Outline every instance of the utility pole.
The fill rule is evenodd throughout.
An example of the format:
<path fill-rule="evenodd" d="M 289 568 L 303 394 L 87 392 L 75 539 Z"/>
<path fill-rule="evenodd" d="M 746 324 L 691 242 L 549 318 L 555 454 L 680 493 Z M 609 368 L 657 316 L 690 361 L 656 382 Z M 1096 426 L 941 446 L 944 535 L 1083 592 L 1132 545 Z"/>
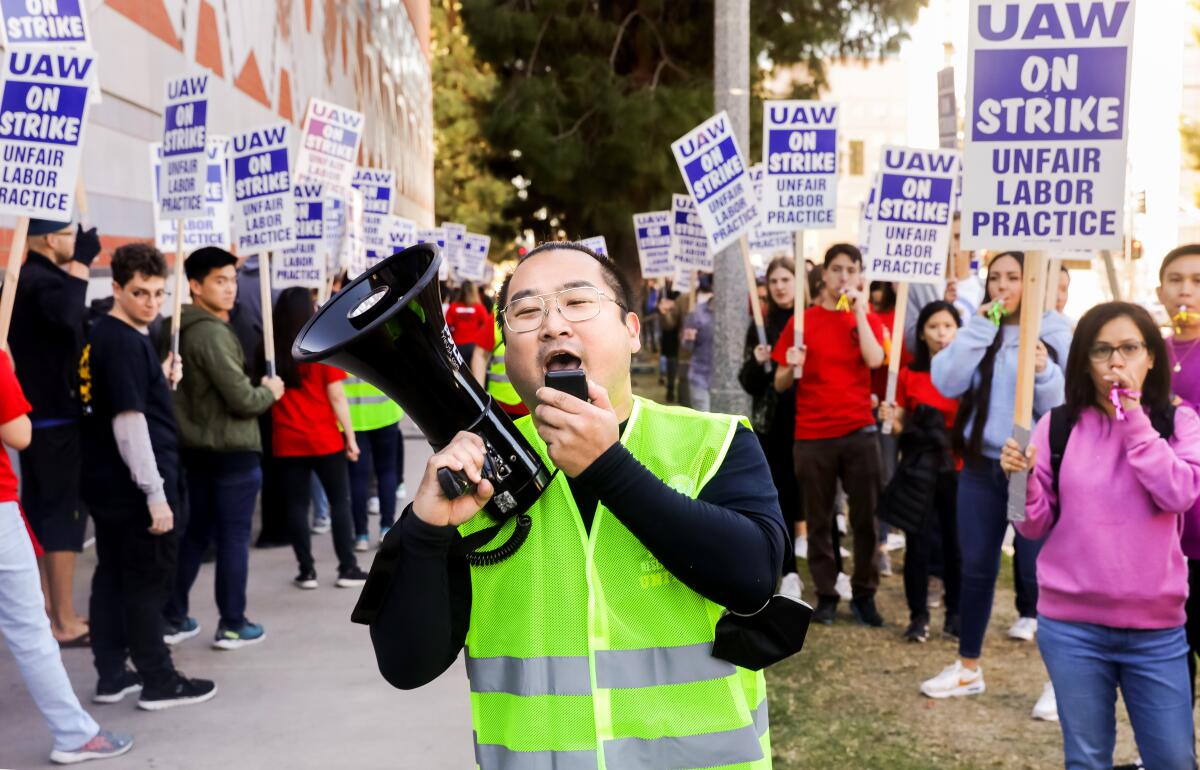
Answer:
<path fill-rule="evenodd" d="M 739 246 L 735 243 L 715 256 L 714 285 L 714 344 L 710 387 L 712 410 L 718 412 L 749 415 L 750 399 L 738 383 L 738 375 L 742 362 L 745 334 L 750 322 L 750 309 L 747 305 L 746 274 Z M 750 0 L 716 0 L 714 11 L 714 112 L 727 111 L 740 147 L 746 158 L 752 156 L 749 138 L 750 54 Z"/>

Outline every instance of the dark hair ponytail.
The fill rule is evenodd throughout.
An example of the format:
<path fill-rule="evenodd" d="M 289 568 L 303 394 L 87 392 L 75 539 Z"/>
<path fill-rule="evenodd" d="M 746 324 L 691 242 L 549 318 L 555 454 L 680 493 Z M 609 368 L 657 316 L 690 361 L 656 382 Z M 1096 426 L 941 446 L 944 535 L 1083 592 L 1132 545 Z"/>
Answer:
<path fill-rule="evenodd" d="M 965 457 L 976 458 L 981 455 L 984 429 L 989 416 L 991 391 L 996 359 L 1003 342 L 1003 336 L 998 329 L 996 336 L 985 352 L 978 369 L 978 384 L 967 391 L 960 399 L 952 436 L 952 443 L 956 452 Z M 1024 271 L 1024 253 L 1014 251 L 997 254 L 990 262 L 988 268 L 989 278 L 993 266 L 1003 257 L 1014 258 Z M 972 422 L 970 436 L 965 436 L 968 421 Z"/>

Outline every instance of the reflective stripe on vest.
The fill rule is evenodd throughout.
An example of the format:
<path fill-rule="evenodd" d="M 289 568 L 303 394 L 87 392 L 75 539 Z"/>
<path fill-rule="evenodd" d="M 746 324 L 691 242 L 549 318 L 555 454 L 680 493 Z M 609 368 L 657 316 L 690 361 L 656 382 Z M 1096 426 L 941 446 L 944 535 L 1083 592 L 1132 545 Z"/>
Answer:
<path fill-rule="evenodd" d="M 393 425 L 403 418 L 403 412 L 400 407 L 377 388 L 358 377 L 350 375 L 342 383 L 348 402 L 352 425 L 356 431 L 369 431 Z"/>
<path fill-rule="evenodd" d="M 760 741 L 768 730 L 768 704 L 765 698 L 754 711 L 752 725 L 731 731 L 675 738 L 645 739 L 632 738 L 609 741 L 603 746 L 607 767 L 622 770 L 657 770 L 661 768 L 706 767 L 742 763 L 762 758 L 763 752 Z M 474 743 L 476 762 L 480 768 L 500 770 L 594 770 L 598 767 L 595 752 L 588 750 L 560 751 L 515 751 L 498 744 L 479 744 L 476 734 Z M 752 741 L 756 749 L 750 749 Z"/>
<path fill-rule="evenodd" d="M 679 582 L 603 504 L 599 505 L 587 531 L 565 480 L 560 473 L 529 512 L 534 524 L 523 547 L 503 563 L 471 569 L 472 606 L 466 644 L 477 761 L 481 770 L 627 770 L 729 766 L 738 770 L 767 770 L 772 765 L 764 676 L 711 657 L 715 626 L 724 609 Z M 620 441 L 629 452 L 667 485 L 694 500 L 722 463 L 740 421 L 730 416 L 705 414 L 637 399 Z M 516 420 L 517 427 L 552 470 L 544 445 L 528 417 Z M 464 536 L 491 525 L 483 516 L 458 528 Z M 492 541 L 505 542 L 514 527 L 511 519 Z"/>

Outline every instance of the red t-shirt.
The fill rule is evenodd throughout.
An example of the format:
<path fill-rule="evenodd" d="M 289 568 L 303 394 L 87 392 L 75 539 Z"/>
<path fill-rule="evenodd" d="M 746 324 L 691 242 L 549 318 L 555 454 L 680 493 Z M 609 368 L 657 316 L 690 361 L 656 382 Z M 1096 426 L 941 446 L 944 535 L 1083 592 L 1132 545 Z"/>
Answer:
<path fill-rule="evenodd" d="M 323 364 L 299 363 L 298 368 L 301 383 L 300 387 L 287 387 L 283 397 L 272 406 L 272 454 L 279 457 L 318 456 L 336 453 L 344 449 L 344 440 L 327 393 L 327 385 L 342 380 L 348 376 L 341 370 Z"/>
<path fill-rule="evenodd" d="M 886 393 L 888 377 L 888 369 L 887 364 L 894 349 L 899 345 L 901 350 L 901 367 L 906 367 L 914 359 L 909 350 L 903 346 L 903 334 L 899 343 L 892 336 L 895 314 L 895 308 L 876 314 L 880 321 L 883 331 L 883 338 L 882 342 L 885 352 L 885 364 L 871 372 L 871 391 L 882 403 L 886 398 Z"/>
<path fill-rule="evenodd" d="M 958 407 L 958 400 L 944 397 L 932 383 L 930 371 L 917 372 L 905 367 L 899 373 L 897 384 L 896 404 L 905 411 L 906 415 L 914 412 L 918 405 L 924 404 L 933 407 L 944 414 L 946 430 L 952 430 Z"/>
<path fill-rule="evenodd" d="M 870 370 L 862 358 L 855 314 L 851 312 L 831 311 L 814 305 L 805 311 L 804 343 L 807 348 L 803 377 L 796 382 L 796 415 L 795 440 L 808 440 L 838 438 L 875 423 L 871 407 Z M 779 365 L 786 365 L 786 350 L 793 346 L 794 318 L 790 318 L 774 347 L 773 358 Z M 883 341 L 882 325 L 874 314 L 868 313 L 868 323 L 877 340 Z"/>
<path fill-rule="evenodd" d="M 455 302 L 450 304 L 447 314 L 447 323 L 451 331 L 454 342 L 458 345 L 474 344 L 481 345 L 485 344 L 490 345 L 492 339 L 493 319 L 482 304 L 467 305 Z"/>
<path fill-rule="evenodd" d="M 31 412 L 31 406 L 26 399 L 16 377 L 7 353 L 0 351 L 0 426 Z M 18 480 L 13 470 L 6 451 L 0 446 L 0 502 L 18 502 Z"/>

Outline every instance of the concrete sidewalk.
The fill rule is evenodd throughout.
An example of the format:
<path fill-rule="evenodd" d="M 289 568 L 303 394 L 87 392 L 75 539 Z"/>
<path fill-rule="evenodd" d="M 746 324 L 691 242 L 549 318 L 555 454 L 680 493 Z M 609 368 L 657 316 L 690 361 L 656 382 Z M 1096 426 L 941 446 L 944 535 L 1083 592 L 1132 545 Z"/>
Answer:
<path fill-rule="evenodd" d="M 321 588 L 302 592 L 291 585 L 297 567 L 291 549 L 252 550 L 248 615 L 266 627 L 267 637 L 261 644 L 236 651 L 217 651 L 209 646 L 217 620 L 212 590 L 214 565 L 204 565 L 192 594 L 192 613 L 202 624 L 201 634 L 172 649 L 177 667 L 188 675 L 214 679 L 220 691 L 211 702 L 154 713 L 135 709 L 136 695 L 116 705 L 91 704 L 95 674 L 89 649 L 63 650 L 63 659 L 81 702 L 104 728 L 133 733 L 136 745 L 127 756 L 97 763 L 106 770 L 153 768 L 160 770 L 198 770 L 212 768 L 332 768 L 459 769 L 473 766 L 468 688 L 461 659 L 437 681 L 413 693 L 394 690 L 378 673 L 367 628 L 348 621 L 359 591 L 334 588 L 336 565 L 330 535 L 313 537 Z M 48 768 L 51 738 L 20 677 L 12 657 L 0 641 L 0 768 Z M 405 478 L 414 493 L 430 449 L 407 422 Z M 86 613 L 95 550 L 88 548 L 80 559 L 76 582 L 76 605 Z M 368 567 L 375 550 L 359 555 L 361 566 Z M 372 536 L 377 537 L 379 517 L 371 517 Z"/>

